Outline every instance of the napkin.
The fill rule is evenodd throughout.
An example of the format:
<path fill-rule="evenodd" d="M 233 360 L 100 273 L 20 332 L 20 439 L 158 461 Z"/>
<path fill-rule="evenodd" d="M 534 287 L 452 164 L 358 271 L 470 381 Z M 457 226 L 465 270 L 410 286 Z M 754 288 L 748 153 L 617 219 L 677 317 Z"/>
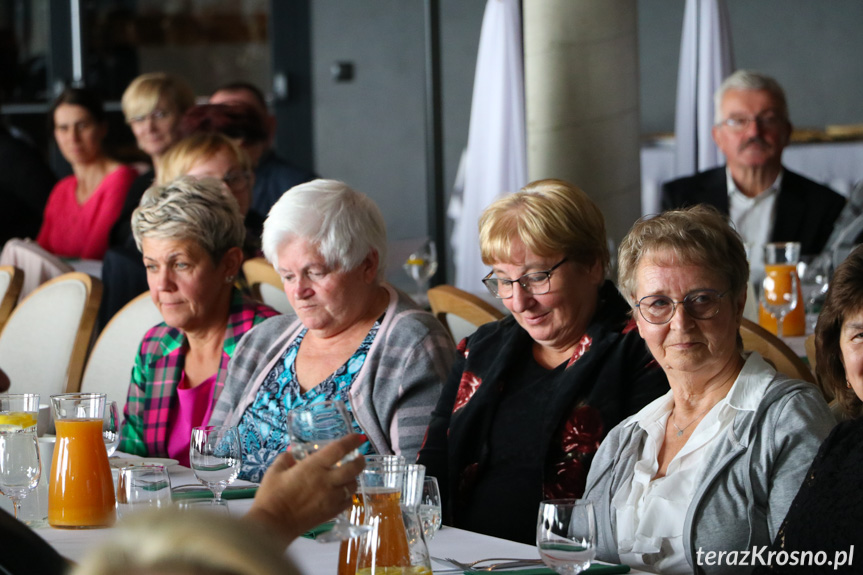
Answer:
<path fill-rule="evenodd" d="M 302 535 L 303 538 L 312 539 L 316 539 L 318 535 L 329 531 L 333 529 L 334 524 L 333 520 L 319 525 L 313 528 Z"/>
<path fill-rule="evenodd" d="M 192 489 L 176 490 L 172 491 L 172 499 L 176 501 L 190 499 L 213 499 L 213 493 L 206 487 L 201 489 Z M 248 487 L 230 487 L 222 492 L 222 498 L 228 500 L 254 498 L 258 487 L 256 484 Z"/>
<path fill-rule="evenodd" d="M 622 564 L 616 565 L 592 564 L 589 569 L 581 572 L 588 575 L 611 575 L 629 573 L 630 567 Z M 556 575 L 555 571 L 546 567 L 534 567 L 536 568 L 496 570 L 496 572 L 504 573 L 508 573 L 520 575 Z M 476 575 L 477 571 L 464 571 L 465 575 Z"/>

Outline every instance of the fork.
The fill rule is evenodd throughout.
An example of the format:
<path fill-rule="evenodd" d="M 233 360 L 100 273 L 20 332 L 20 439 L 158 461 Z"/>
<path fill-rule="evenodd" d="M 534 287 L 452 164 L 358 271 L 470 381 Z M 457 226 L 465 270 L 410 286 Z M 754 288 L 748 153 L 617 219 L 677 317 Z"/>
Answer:
<path fill-rule="evenodd" d="M 462 562 L 452 558 L 444 558 L 444 560 L 465 571 L 494 571 L 499 569 L 525 567 L 544 564 L 541 559 L 509 558 L 486 558 L 470 562 Z M 479 563 L 496 562 L 489 565 L 480 567 L 476 567 Z"/>

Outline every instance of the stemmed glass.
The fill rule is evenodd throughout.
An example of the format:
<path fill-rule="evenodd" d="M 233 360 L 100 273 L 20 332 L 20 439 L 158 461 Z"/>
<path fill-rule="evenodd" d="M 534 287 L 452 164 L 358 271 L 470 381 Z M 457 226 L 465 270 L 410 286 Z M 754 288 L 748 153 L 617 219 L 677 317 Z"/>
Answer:
<path fill-rule="evenodd" d="M 350 416 L 344 403 L 338 400 L 327 400 L 291 410 L 288 414 L 287 427 L 290 437 L 291 453 L 296 460 L 302 460 L 307 456 L 318 451 L 330 443 L 353 432 Z M 316 540 L 322 542 L 339 541 L 359 536 L 368 529 L 350 522 L 347 512 L 343 512 L 336 517 L 333 529 L 317 536 Z M 342 462 L 350 461 L 359 456 L 358 450 L 346 455 Z"/>
<path fill-rule="evenodd" d="M 593 504 L 587 500 L 567 499 L 547 500 L 540 503 L 537 524 L 536 541 L 540 556 L 546 565 L 561 575 L 575 575 L 588 568 L 596 552 L 596 525 Z"/>
<path fill-rule="evenodd" d="M 417 284 L 417 299 L 418 303 L 424 298 L 425 288 L 429 280 L 437 272 L 438 264 L 436 246 L 433 240 L 427 239 L 419 249 L 409 255 L 403 267 L 408 274 Z"/>
<path fill-rule="evenodd" d="M 38 485 L 41 474 L 41 467 L 37 436 L 34 431 L 13 432 L 0 432 L 0 493 L 10 498 L 13 504 L 15 518 L 18 518 L 21 499 L 25 498 Z"/>
<path fill-rule="evenodd" d="M 793 269 L 788 271 L 773 272 L 765 277 L 762 283 L 762 288 L 759 300 L 763 308 L 777 321 L 777 334 L 779 338 L 783 337 L 783 320 L 789 312 L 797 307 L 798 301 L 798 279 L 796 273 Z"/>
<path fill-rule="evenodd" d="M 222 493 L 226 487 L 236 479 L 240 471 L 242 458 L 239 434 L 236 426 L 204 426 L 193 428 L 190 445 L 190 465 L 198 479 L 212 491 L 216 505 L 222 505 Z"/>
<path fill-rule="evenodd" d="M 431 541 L 441 526 L 442 520 L 441 516 L 442 512 L 440 492 L 438 483 L 435 477 L 429 476 L 424 478 L 423 490 L 419 508 L 419 515 L 422 525 L 424 536 L 427 541 Z"/>
<path fill-rule="evenodd" d="M 108 457 L 111 457 L 115 451 L 119 443 L 119 415 L 117 402 L 111 401 L 106 406 L 105 414 L 103 418 L 103 438 L 106 448 Z"/>

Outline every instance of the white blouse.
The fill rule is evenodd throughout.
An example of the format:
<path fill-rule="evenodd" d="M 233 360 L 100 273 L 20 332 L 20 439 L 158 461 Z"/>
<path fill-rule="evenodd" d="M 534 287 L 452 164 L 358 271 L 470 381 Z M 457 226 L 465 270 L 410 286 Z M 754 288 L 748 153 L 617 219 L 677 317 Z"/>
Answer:
<path fill-rule="evenodd" d="M 693 571 L 686 559 L 683 538 L 683 530 L 689 505 L 698 486 L 704 465 L 717 444 L 719 439 L 730 426 L 738 410 L 755 410 L 760 399 L 760 393 L 749 394 L 744 380 L 765 370 L 773 369 L 756 354 L 752 354 L 728 394 L 713 407 L 696 426 L 687 442 L 670 463 L 664 477 L 652 480 L 658 470 L 658 454 L 664 441 L 665 429 L 673 404 L 671 391 L 649 404 L 634 416 L 634 424 L 641 426 L 648 436 L 634 471 L 632 483 L 624 486 L 613 496 L 612 505 L 616 513 L 618 549 L 621 562 L 638 569 L 666 574 L 689 574 Z"/>

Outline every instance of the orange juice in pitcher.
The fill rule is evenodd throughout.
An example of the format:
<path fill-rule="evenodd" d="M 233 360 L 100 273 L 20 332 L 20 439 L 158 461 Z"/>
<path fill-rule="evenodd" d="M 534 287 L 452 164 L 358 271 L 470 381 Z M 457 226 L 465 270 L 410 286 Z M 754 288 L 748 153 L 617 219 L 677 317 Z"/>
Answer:
<path fill-rule="evenodd" d="M 52 465 L 49 492 L 48 521 L 51 526 L 62 528 L 87 528 L 109 526 L 113 524 L 116 518 L 113 482 L 102 432 L 102 419 L 105 403 L 105 394 L 82 394 L 78 393 L 51 396 L 57 434 Z"/>

